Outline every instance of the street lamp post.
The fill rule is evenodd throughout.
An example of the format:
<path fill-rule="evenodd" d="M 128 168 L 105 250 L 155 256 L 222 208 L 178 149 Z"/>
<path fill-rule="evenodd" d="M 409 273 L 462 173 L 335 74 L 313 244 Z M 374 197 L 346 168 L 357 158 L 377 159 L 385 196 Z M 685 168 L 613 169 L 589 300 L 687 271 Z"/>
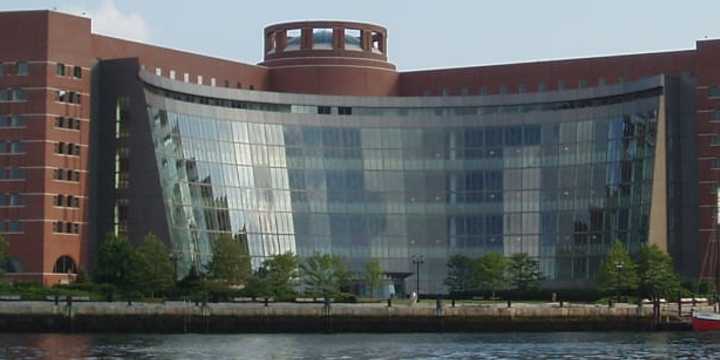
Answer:
<path fill-rule="evenodd" d="M 615 262 L 616 272 L 616 290 L 617 294 L 616 303 L 620 303 L 620 284 L 623 268 L 624 270 L 624 263 L 620 261 Z"/>
<path fill-rule="evenodd" d="M 413 255 L 412 258 L 412 262 L 416 267 L 416 290 L 419 300 L 420 290 L 420 265 L 424 263 L 424 256 L 422 255 Z"/>

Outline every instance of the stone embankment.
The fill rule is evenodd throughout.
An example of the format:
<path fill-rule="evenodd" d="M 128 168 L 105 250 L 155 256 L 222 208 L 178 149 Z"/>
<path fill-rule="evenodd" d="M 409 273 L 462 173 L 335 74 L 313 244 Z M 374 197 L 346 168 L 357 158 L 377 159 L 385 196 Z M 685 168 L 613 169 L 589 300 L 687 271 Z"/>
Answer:
<path fill-rule="evenodd" d="M 431 302 L 412 305 L 364 304 L 334 304 L 258 303 L 224 303 L 200 304 L 181 302 L 168 302 L 163 304 L 143 303 L 72 302 L 66 303 L 17 301 L 0 303 L 0 332 L 95 332 L 198 333 L 303 332 L 458 332 L 507 331 L 637 331 L 661 329 L 688 329 L 687 317 L 679 316 L 672 306 L 665 306 L 659 319 L 653 315 L 653 307 L 621 304 L 612 307 L 597 305 L 566 304 L 529 304 L 513 303 L 510 308 L 505 304 L 438 304 Z"/>

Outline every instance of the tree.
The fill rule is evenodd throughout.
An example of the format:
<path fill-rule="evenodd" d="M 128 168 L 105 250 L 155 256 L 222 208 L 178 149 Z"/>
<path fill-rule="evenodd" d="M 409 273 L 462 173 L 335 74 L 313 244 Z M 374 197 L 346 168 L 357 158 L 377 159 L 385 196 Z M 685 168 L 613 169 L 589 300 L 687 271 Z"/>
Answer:
<path fill-rule="evenodd" d="M 640 288 L 643 295 L 655 299 L 666 297 L 670 298 L 677 294 L 680 288 L 680 281 L 678 276 L 673 269 L 672 259 L 655 245 L 643 247 L 640 251 L 638 265 L 640 281 Z"/>
<path fill-rule="evenodd" d="M 101 243 L 97 255 L 96 265 L 94 273 L 94 278 L 97 283 L 111 284 L 124 290 L 129 290 L 137 285 L 137 277 L 138 273 L 137 268 L 138 264 L 136 251 L 135 253 L 125 237 L 118 237 L 109 233 Z"/>
<path fill-rule="evenodd" d="M 370 295 L 374 296 L 376 290 L 382 283 L 384 275 L 384 271 L 380 263 L 377 259 L 372 259 L 366 263 L 364 276 L 366 284 L 369 290 Z"/>
<path fill-rule="evenodd" d="M 323 254 L 325 255 L 315 254 L 304 261 L 301 266 L 301 274 L 303 282 L 308 287 L 310 294 L 320 295 L 327 297 L 339 295 L 343 289 L 347 286 L 349 279 L 349 272 L 341 257 L 335 255 Z"/>
<path fill-rule="evenodd" d="M 632 291 L 634 291 L 638 288 L 639 282 L 637 271 L 637 266 L 631 257 L 625 246 L 620 241 L 615 241 L 610 250 L 606 259 L 602 264 L 597 275 L 597 284 L 600 290 L 608 294 L 618 293 L 627 294 Z"/>
<path fill-rule="evenodd" d="M 257 272 L 254 273 L 249 280 L 247 288 L 250 293 L 256 296 L 273 296 L 279 299 L 288 299 L 294 297 L 295 293 L 293 283 L 298 278 L 298 264 L 297 257 L 290 252 L 281 255 L 277 255 L 265 261 Z"/>
<path fill-rule="evenodd" d="M 246 283 L 251 273 L 251 265 L 247 250 L 242 240 L 223 234 L 214 241 L 212 250 L 213 256 L 208 266 L 208 271 L 211 278 L 229 284 L 237 285 Z"/>
<path fill-rule="evenodd" d="M 5 265 L 7 261 L 7 258 L 9 249 L 9 245 L 2 235 L 0 235 L 0 276 L 4 275 L 5 269 Z"/>
<path fill-rule="evenodd" d="M 509 260 L 508 269 L 508 274 L 513 285 L 518 289 L 524 291 L 538 286 L 539 282 L 543 278 L 539 268 L 539 264 L 537 260 L 532 258 L 526 253 L 518 253 L 512 255 Z"/>
<path fill-rule="evenodd" d="M 475 284 L 474 264 L 473 260 L 468 257 L 461 255 L 454 255 L 448 259 L 447 268 L 448 266 L 448 275 L 444 282 L 448 288 L 450 293 L 460 293 L 468 291 L 476 287 Z"/>
<path fill-rule="evenodd" d="M 493 252 L 491 252 L 479 258 L 475 263 L 475 278 L 479 288 L 487 291 L 491 291 L 493 297 L 495 297 L 495 291 L 507 287 L 507 275 L 508 261 L 503 255 Z"/>
<path fill-rule="evenodd" d="M 175 282 L 175 267 L 169 253 L 168 249 L 158 237 L 149 232 L 144 239 L 143 243 L 137 248 L 138 269 L 138 284 L 143 291 L 153 297 L 158 293 L 163 293 L 174 286 Z"/>

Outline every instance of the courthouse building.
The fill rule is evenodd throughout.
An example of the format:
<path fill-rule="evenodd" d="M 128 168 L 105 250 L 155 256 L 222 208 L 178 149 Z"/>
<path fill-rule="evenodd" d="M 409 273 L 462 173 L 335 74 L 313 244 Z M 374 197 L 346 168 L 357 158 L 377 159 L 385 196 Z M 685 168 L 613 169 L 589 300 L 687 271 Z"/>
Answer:
<path fill-rule="evenodd" d="M 678 271 L 689 279 L 714 273 L 707 246 L 715 235 L 720 159 L 720 40 L 697 41 L 693 50 L 405 72 L 388 62 L 389 34 L 384 27 L 367 23 L 323 21 L 281 23 L 264 28 L 264 59 L 259 64 L 247 64 L 93 34 L 90 19 L 50 11 L 0 12 L 0 233 L 10 242 L 9 277 L 49 284 L 71 281 L 79 269 L 92 269 L 94 252 L 107 232 L 127 236 L 135 242 L 152 231 L 170 246 L 180 274 L 210 261 L 212 241 L 222 234 L 247 234 L 247 249 L 256 267 L 267 257 L 291 251 L 302 257 L 324 252 L 342 256 L 353 270 L 361 270 L 369 259 L 376 258 L 401 291 L 415 291 L 416 259 L 420 258 L 420 292 L 443 292 L 449 256 L 459 254 L 476 257 L 493 251 L 505 255 L 526 253 L 538 259 L 548 287 L 588 286 L 613 241 L 622 241 L 633 253 L 646 244 L 655 244 L 672 255 Z"/>

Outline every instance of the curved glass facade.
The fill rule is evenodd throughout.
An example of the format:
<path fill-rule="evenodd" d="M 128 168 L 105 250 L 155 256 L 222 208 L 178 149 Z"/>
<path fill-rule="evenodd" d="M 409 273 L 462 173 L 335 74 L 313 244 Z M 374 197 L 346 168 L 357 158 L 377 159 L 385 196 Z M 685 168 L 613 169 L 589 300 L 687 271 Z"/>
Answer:
<path fill-rule="evenodd" d="M 523 252 L 539 258 L 545 278 L 553 282 L 591 280 L 611 242 L 619 239 L 635 249 L 648 240 L 658 118 L 662 96 L 661 91 L 642 97 L 628 97 L 626 101 L 578 108 L 483 115 L 428 114 L 421 117 L 349 116 L 353 111 L 328 114 L 275 113 L 184 102 L 147 89 L 149 118 L 171 237 L 179 255 L 180 269 L 186 269 L 194 262 L 204 265 L 209 259 L 211 241 L 220 234 L 247 231 L 249 251 L 257 266 L 265 257 L 290 251 L 302 256 L 328 252 L 345 257 L 352 269 L 361 270 L 368 258 L 379 258 L 387 273 L 414 274 L 411 256 L 423 254 L 425 261 L 420 270 L 421 292 L 443 292 L 447 258 L 458 253 L 473 257 L 492 251 L 507 255 Z M 406 284 L 409 291 L 414 290 L 414 278 Z M 341 108 L 352 108 L 348 101 L 343 101 Z"/>

